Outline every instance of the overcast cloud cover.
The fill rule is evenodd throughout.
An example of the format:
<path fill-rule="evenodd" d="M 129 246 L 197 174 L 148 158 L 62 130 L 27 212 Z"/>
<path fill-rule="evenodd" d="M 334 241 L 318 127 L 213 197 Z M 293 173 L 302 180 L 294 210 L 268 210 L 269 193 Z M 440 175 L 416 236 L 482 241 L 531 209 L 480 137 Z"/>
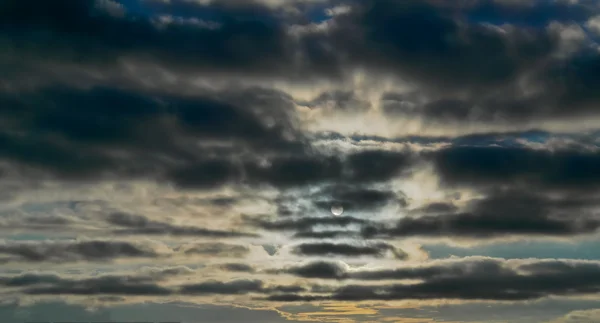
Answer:
<path fill-rule="evenodd" d="M 0 322 L 59 321 L 302 322 L 511 322 L 577 323 L 600 322 L 600 4 L 594 0 L 168 0 L 0 0 Z M 343 215 L 331 215 L 333 204 L 344 207 Z"/>

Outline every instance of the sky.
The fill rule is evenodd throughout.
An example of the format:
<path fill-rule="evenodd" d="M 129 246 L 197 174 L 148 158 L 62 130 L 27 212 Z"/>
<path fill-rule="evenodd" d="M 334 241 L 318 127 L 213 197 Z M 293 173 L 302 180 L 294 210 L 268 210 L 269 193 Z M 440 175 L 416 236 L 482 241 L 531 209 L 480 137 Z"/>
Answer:
<path fill-rule="evenodd" d="M 600 321 L 600 2 L 587 0 L 0 0 L 0 322 L 204 322 L 445 323 L 587 323 Z M 331 207 L 343 207 L 342 215 L 332 215 Z"/>

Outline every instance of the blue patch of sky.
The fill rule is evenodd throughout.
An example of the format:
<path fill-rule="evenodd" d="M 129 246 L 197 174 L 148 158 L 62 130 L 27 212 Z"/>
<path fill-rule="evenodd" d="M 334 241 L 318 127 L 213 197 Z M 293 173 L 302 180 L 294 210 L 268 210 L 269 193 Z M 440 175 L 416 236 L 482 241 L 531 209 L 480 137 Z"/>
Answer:
<path fill-rule="evenodd" d="M 470 256 L 481 256 L 522 259 L 529 258 L 550 258 L 581 259 L 600 260 L 600 240 L 586 240 L 571 242 L 549 241 L 543 241 L 521 241 L 500 243 L 470 247 L 462 247 L 450 246 L 442 244 L 427 244 L 422 247 L 427 251 L 432 259 L 438 259 L 447 258 L 451 256 L 465 257 Z"/>
<path fill-rule="evenodd" d="M 320 7 L 314 7 L 307 11 L 306 16 L 308 20 L 315 23 L 319 23 L 330 19 L 331 17 L 326 12 L 326 7 L 322 7 L 318 6 Z"/>
<path fill-rule="evenodd" d="M 122 4 L 126 9 L 129 14 L 147 16 L 151 16 L 155 14 L 151 7 L 144 3 L 140 0 L 118 0 L 118 2 Z"/>

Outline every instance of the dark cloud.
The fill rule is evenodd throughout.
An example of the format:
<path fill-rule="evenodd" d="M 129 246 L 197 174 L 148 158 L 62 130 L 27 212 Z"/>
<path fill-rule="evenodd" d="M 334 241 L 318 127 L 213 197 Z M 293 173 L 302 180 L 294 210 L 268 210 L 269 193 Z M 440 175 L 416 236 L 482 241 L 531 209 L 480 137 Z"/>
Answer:
<path fill-rule="evenodd" d="M 507 236 L 568 236 L 592 234 L 600 228 L 600 220 L 594 210 L 598 205 L 597 196 L 592 193 L 586 195 L 568 194 L 554 195 L 542 191 L 534 193 L 523 188 L 481 190 L 485 197 L 471 200 L 464 206 L 459 208 L 450 202 L 433 203 L 417 209 L 410 210 L 405 216 L 394 222 L 382 222 L 353 217 L 289 217 L 277 220 L 262 218 L 246 218 L 250 225 L 269 230 L 294 232 L 294 238 L 323 239 L 350 238 L 384 239 L 421 236 L 426 237 L 455 237 L 489 239 Z M 363 250 L 345 250 L 345 246 L 328 243 L 322 244 L 307 244 L 297 251 L 303 254 L 349 254 L 353 252 L 368 254 L 379 253 L 374 249 Z M 318 228 L 325 225 L 329 228 Z"/>
<path fill-rule="evenodd" d="M 298 293 L 303 292 L 307 290 L 305 287 L 294 285 L 274 285 L 276 286 L 271 286 L 265 290 L 267 293 L 272 294 L 293 293 Z"/>
<path fill-rule="evenodd" d="M 69 0 L 56 4 L 41 4 L 25 1 L 8 1 L 3 4 L 1 20 L 3 47 L 10 53 L 17 50 L 28 54 L 25 58 L 43 61 L 74 62 L 103 65 L 116 64 L 120 57 L 132 57 L 146 59 L 159 64 L 181 69 L 192 66 L 207 71 L 223 71 L 264 74 L 269 66 L 274 71 L 289 70 L 291 54 L 288 49 L 288 40 L 282 25 L 275 19 L 269 17 L 269 12 L 263 10 L 262 15 L 252 19 L 238 15 L 234 10 L 220 10 L 219 28 L 209 28 L 193 21 L 173 19 L 171 23 L 162 23 L 155 17 L 129 13 L 121 17 L 113 15 L 95 5 L 96 1 L 81 2 Z M 45 32 L 45 37 L 35 37 L 41 32 Z"/>
<path fill-rule="evenodd" d="M 411 169 L 415 162 L 414 157 L 409 151 L 391 151 L 369 150 L 352 154 L 347 157 L 347 162 L 349 166 L 348 175 L 349 182 L 357 182 L 364 183 L 385 181 L 397 176 L 406 175 Z"/>
<path fill-rule="evenodd" d="M 396 249 L 394 246 L 384 243 L 375 243 L 364 245 L 355 245 L 343 243 L 304 243 L 294 247 L 293 252 L 300 255 L 311 256 L 343 256 L 350 257 L 365 256 L 384 257 L 389 252 L 393 254 L 396 258 L 401 259 L 406 258 L 406 254 L 400 250 Z"/>
<path fill-rule="evenodd" d="M 451 213 L 456 211 L 459 209 L 454 205 L 450 203 L 438 202 L 436 203 L 431 203 L 426 205 L 418 210 L 419 212 L 426 213 L 435 213 L 433 214 L 440 213 Z"/>
<path fill-rule="evenodd" d="M 118 282 L 106 281 L 104 282 L 97 282 L 93 284 L 87 284 L 49 287 L 34 287 L 23 291 L 27 294 L 32 295 L 59 295 L 63 294 L 80 295 L 100 295 L 104 294 L 125 295 L 148 295 L 157 296 L 170 295 L 173 291 L 153 284 L 137 284 L 123 285 Z"/>
<path fill-rule="evenodd" d="M 236 258 L 245 257 L 250 251 L 248 247 L 240 245 L 220 243 L 189 243 L 175 248 L 176 251 L 180 251 L 186 254 L 191 255 L 197 254 L 198 255 L 203 255 L 217 257 L 229 257 Z"/>
<path fill-rule="evenodd" d="M 24 51 L 39 60 L 101 64 L 115 63 L 121 57 L 143 58 L 164 66 L 193 68 L 213 72 L 256 74 L 282 77 L 338 76 L 342 67 L 364 67 L 407 75 L 416 80 L 434 82 L 448 86 L 497 84 L 511 80 L 527 66 L 548 57 L 559 44 L 545 32 L 517 29 L 502 33 L 479 24 L 477 20 L 488 18 L 499 24 L 503 17 L 507 23 L 512 18 L 521 21 L 533 13 L 547 17 L 555 14 L 557 20 L 582 19 L 593 15 L 593 7 L 577 4 L 535 5 L 531 7 L 501 6 L 495 1 L 483 1 L 474 6 L 449 8 L 431 2 L 415 1 L 381 1 L 347 2 L 354 8 L 349 13 L 333 18 L 336 22 L 328 33 L 308 32 L 299 37 L 290 35 L 286 28 L 292 23 L 298 23 L 298 19 L 251 1 L 243 5 L 225 5 L 219 2 L 201 6 L 179 1 L 169 5 L 141 3 L 145 15 L 131 11 L 122 16 L 114 15 L 90 2 L 83 4 L 70 0 L 57 4 L 36 6 L 36 10 L 29 10 L 29 2 L 9 1 L 4 8 L 2 36 L 10 53 Z M 152 13 L 173 16 L 172 23 L 160 23 Z M 35 37 L 40 30 L 46 33 L 46 38 Z M 458 17 L 457 12 L 463 12 L 468 17 Z M 310 11 L 301 10 L 297 11 L 310 15 Z"/>
<path fill-rule="evenodd" d="M 288 268 L 284 272 L 295 275 L 300 277 L 309 278 L 339 279 L 346 278 L 347 273 L 347 269 L 340 263 L 335 263 L 323 261 L 318 261 L 314 262 L 311 262 L 301 266 L 297 266 Z M 276 272 L 282 272 L 280 271 L 273 271 Z"/>
<path fill-rule="evenodd" d="M 415 164 L 416 156 L 408 151 L 394 152 L 374 150 L 355 153 L 343 157 L 335 156 L 329 156 L 307 149 L 306 151 L 284 156 L 275 156 L 259 162 L 252 160 L 239 165 L 234 164 L 229 161 L 221 159 L 212 160 L 206 164 L 198 163 L 173 175 L 182 186 L 199 187 L 206 182 L 208 186 L 214 183 L 239 182 L 254 185 L 267 185 L 283 189 L 316 184 L 330 185 L 334 183 L 364 184 L 384 182 L 393 178 L 408 175 Z M 386 197 L 387 192 L 364 189 L 363 192 L 357 191 L 353 193 L 349 190 L 339 197 L 348 198 L 353 197 L 362 198 L 364 203 L 375 203 Z M 402 203 L 401 198 L 397 200 Z"/>
<path fill-rule="evenodd" d="M 553 151 L 514 147 L 490 147 L 456 146 L 443 149 L 437 152 L 433 153 L 432 157 L 438 173 L 446 185 L 482 185 L 487 186 L 510 185 L 533 185 L 557 189 L 566 188 L 590 188 L 597 187 L 600 182 L 600 154 L 593 151 L 573 150 L 563 150 Z"/>
<path fill-rule="evenodd" d="M 11 172 L 27 177 L 43 178 L 48 176 L 63 180 L 129 179 L 145 178 L 170 182 L 181 188 L 207 189 L 235 183 L 255 186 L 268 185 L 280 188 L 288 188 L 318 183 L 348 182 L 353 183 L 381 182 L 408 173 L 414 160 L 409 152 L 370 151 L 354 153 L 344 157 L 325 155 L 310 149 L 306 138 L 297 128 L 293 110 L 286 95 L 278 91 L 258 88 L 231 89 L 220 91 L 199 89 L 195 96 L 178 96 L 171 94 L 113 87 L 95 87 L 84 89 L 55 86 L 25 92 L 0 92 L 0 100 L 6 103 L 0 111 L 7 125 L 0 133 L 0 160 L 6 162 Z M 376 199 L 382 199 L 373 192 L 363 199 Z"/>
<path fill-rule="evenodd" d="M 362 100 L 352 91 L 333 91 L 331 92 L 323 92 L 314 99 L 307 102 L 298 102 L 299 104 L 313 108 L 327 108 L 339 111 L 350 112 L 367 112 L 370 108 L 370 103 Z"/>
<path fill-rule="evenodd" d="M 436 212 L 432 214 L 426 209 L 425 215 L 408 216 L 398 221 L 394 226 L 376 225 L 363 227 L 363 235 L 370 237 L 384 236 L 391 237 L 430 236 L 451 236 L 487 238 L 509 235 L 525 235 L 564 236 L 595 233 L 600 227 L 600 220 L 589 211 L 590 207 L 595 207 L 598 203 L 592 198 L 563 197 L 561 198 L 551 197 L 522 190 L 495 191 L 485 198 L 471 201 L 465 210 L 461 210 L 457 212 Z"/>
<path fill-rule="evenodd" d="M 54 274 L 34 274 L 28 273 L 17 276 L 7 277 L 0 277 L 0 283 L 7 287 L 19 287 L 35 285 L 40 284 L 49 284 L 59 283 L 64 280 L 59 276 Z"/>
<path fill-rule="evenodd" d="M 227 282 L 211 281 L 195 284 L 186 285 L 181 288 L 181 294 L 188 294 L 199 295 L 206 294 L 238 294 L 257 293 L 262 292 L 264 288 L 264 283 L 259 280 L 240 279 Z"/>
<path fill-rule="evenodd" d="M 241 263 L 229 263 L 220 265 L 218 267 L 225 271 L 236 272 L 244 272 L 251 273 L 255 271 L 255 268 L 250 265 Z"/>
<path fill-rule="evenodd" d="M 74 64 L 95 68 L 119 66 L 120 59 L 140 60 L 185 73 L 250 77 L 255 76 L 311 82 L 316 78 L 341 79 L 343 71 L 359 69 L 378 75 L 392 75 L 414 83 L 428 100 L 424 102 L 401 100 L 406 103 L 386 106 L 385 111 L 400 110 L 438 120 L 521 122 L 541 117 L 594 114 L 598 95 L 594 92 L 600 57 L 583 31 L 581 40 L 565 39 L 563 35 L 568 25 L 583 24 L 600 11 L 593 1 L 538 1 L 523 3 L 487 0 L 447 4 L 436 1 L 345 1 L 352 8 L 346 13 L 334 16 L 325 31 L 313 28 L 291 33 L 293 24 L 305 25 L 317 18 L 310 5 L 289 4 L 296 10 L 274 9 L 254 1 L 236 5 L 217 2 L 201 5 L 180 1 L 174 3 L 144 2 L 136 5 L 136 10 L 124 10 L 121 16 L 89 1 L 84 4 L 71 0 L 55 4 L 32 5 L 30 1 L 10 0 L 3 5 L 0 29 L 0 38 L 8 63 L 2 66 L 5 75 L 39 75 L 39 65 Z M 369 107 L 351 91 L 329 91 L 305 104 L 313 106 L 331 103 L 341 110 L 363 110 Z M 519 83 L 527 75 L 528 87 L 540 89 L 533 94 Z"/>
<path fill-rule="evenodd" d="M 309 184 L 317 182 L 323 182 L 332 181 L 340 178 L 341 174 L 342 164 L 338 158 L 313 155 L 286 158 L 276 158 L 269 160 L 268 164 L 263 166 L 254 164 L 247 166 L 247 175 L 249 180 L 266 183 L 279 187 L 286 187 Z"/>
<path fill-rule="evenodd" d="M 325 210 L 329 210 L 332 205 L 341 205 L 347 211 L 377 209 L 391 203 L 396 203 L 405 207 L 407 203 L 402 196 L 397 196 L 394 192 L 390 191 L 357 187 L 348 185 L 339 185 L 327 187 L 318 192 L 313 195 L 314 204 L 319 208 Z"/>
<path fill-rule="evenodd" d="M 400 75 L 417 83 L 419 88 L 418 92 L 400 93 L 382 97 L 384 111 L 392 115 L 399 114 L 411 117 L 423 116 L 428 120 L 523 124 L 535 120 L 573 116 L 597 115 L 594 106 L 599 101 L 593 85 L 599 82 L 596 71 L 600 57 L 583 30 L 576 29 L 590 17 L 597 15 L 599 7 L 591 2 L 535 1 L 529 4 L 502 3 L 497 1 L 475 1 L 468 4 L 444 4 L 425 1 L 366 1 L 349 15 L 338 20 L 339 32 L 336 44 L 344 48 L 352 48 L 352 58 L 374 70 Z M 540 90 L 533 93 L 525 91 L 514 81 L 529 73 L 529 86 Z M 561 51 L 571 52 L 564 59 L 558 56 Z M 582 35 L 568 39 L 563 36 L 568 33 Z"/>
<path fill-rule="evenodd" d="M 430 86 L 456 88 L 469 86 L 472 90 L 504 84 L 511 81 L 531 64 L 548 57 L 557 46 L 556 41 L 543 31 L 515 29 L 502 33 L 492 28 L 473 23 L 462 25 L 453 13 L 441 9 L 431 1 L 368 1 L 360 5 L 349 15 L 340 19 L 339 36 L 344 41 L 343 45 L 353 49 L 352 56 L 356 61 L 367 62 L 372 69 L 391 69 L 421 83 Z M 355 34 L 340 34 L 352 30 L 361 32 L 360 37 Z"/>
<path fill-rule="evenodd" d="M 178 267 L 162 269 L 155 268 L 150 275 L 137 274 L 118 274 L 102 275 L 97 277 L 79 278 L 62 277 L 56 274 L 30 273 L 11 276 L 0 276 L 0 286 L 13 289 L 14 292 L 32 295 L 105 295 L 109 296 L 124 295 L 146 295 L 150 296 L 183 295 L 208 295 L 212 294 L 229 295 L 241 295 L 250 293 L 267 294 L 298 293 L 306 291 L 304 287 L 297 285 L 266 285 L 260 280 L 241 279 L 224 282 L 213 280 L 176 287 L 159 285 L 160 280 L 170 276 L 189 273 L 189 270 L 181 272 Z"/>
<path fill-rule="evenodd" d="M 75 279 L 67 278 L 52 274 L 42 274 L 28 273 L 19 276 L 5 277 L 0 277 L 0 283 L 6 287 L 18 287 L 25 288 L 23 292 L 30 295 L 65 294 L 88 295 L 110 294 L 115 295 L 166 295 L 171 294 L 169 290 L 158 285 L 153 282 L 153 278 L 145 276 L 107 275 L 99 277 L 80 279 Z M 166 274 L 162 272 L 159 274 Z"/>
<path fill-rule="evenodd" d="M 274 151 L 281 152 L 302 151 L 303 146 L 294 128 L 290 110 L 285 108 L 285 98 L 275 92 L 258 89 L 229 90 L 219 93 L 212 91 L 201 93 L 195 97 L 178 96 L 120 88 L 95 87 L 90 89 L 81 89 L 56 86 L 35 90 L 29 93 L 0 92 L 0 101 L 5 103 L 0 111 L 0 116 L 5 117 L 6 126 L 0 133 L 1 159 L 14 165 L 25 167 L 24 173 L 32 174 L 38 170 L 62 179 L 103 178 L 110 176 L 122 178 L 150 178 L 165 179 L 184 187 L 215 187 L 241 178 L 241 169 L 232 161 L 233 155 L 243 153 L 244 147 L 257 151 Z M 200 139 L 204 145 L 190 150 L 190 144 L 196 145 Z"/>
<path fill-rule="evenodd" d="M 408 280 L 421 279 L 420 283 L 373 285 L 347 285 L 337 288 L 332 294 L 324 296 L 297 294 L 276 295 L 269 297 L 270 300 L 287 301 L 339 300 L 343 301 L 413 299 L 524 300 L 537 299 L 550 296 L 584 295 L 597 293 L 600 288 L 600 266 L 594 262 L 554 260 L 512 261 L 484 258 L 470 258 L 466 259 L 446 261 L 417 267 L 408 267 L 396 270 L 348 271 L 343 267 L 332 263 L 314 263 L 301 267 L 289 269 L 287 272 L 304 277 L 334 279 L 342 279 L 347 278 L 373 280 Z"/>
<path fill-rule="evenodd" d="M 231 231 L 214 230 L 189 226 L 178 226 L 162 222 L 151 220 L 143 216 L 119 212 L 110 214 L 106 220 L 111 224 L 124 228 L 112 231 L 117 234 L 131 235 L 135 234 L 152 235 L 192 236 L 201 237 L 213 237 L 217 238 L 238 237 L 256 237 L 257 235 L 250 233 Z M 224 245 L 220 245 L 212 249 L 201 249 L 208 253 L 219 253 Z"/>
<path fill-rule="evenodd" d="M 356 238 L 360 237 L 360 232 L 345 230 L 328 230 L 320 231 L 309 230 L 305 231 L 301 231 L 294 234 L 294 237 L 299 238 L 303 238 L 326 239 L 331 239 L 345 237 L 352 237 Z"/>
<path fill-rule="evenodd" d="M 155 258 L 160 256 L 156 251 L 146 246 L 139 244 L 134 244 L 129 242 L 113 241 L 97 241 L 50 241 L 28 242 L 5 242 L 0 245 L 0 255 L 4 255 L 0 260 L 3 262 L 15 261 L 36 262 L 95 261 L 108 261 L 119 258 Z"/>
<path fill-rule="evenodd" d="M 155 280 L 162 280 L 174 276 L 186 275 L 194 273 L 194 270 L 188 267 L 184 266 L 175 266 L 173 267 L 154 267 L 146 268 L 149 272 L 148 276 Z"/>

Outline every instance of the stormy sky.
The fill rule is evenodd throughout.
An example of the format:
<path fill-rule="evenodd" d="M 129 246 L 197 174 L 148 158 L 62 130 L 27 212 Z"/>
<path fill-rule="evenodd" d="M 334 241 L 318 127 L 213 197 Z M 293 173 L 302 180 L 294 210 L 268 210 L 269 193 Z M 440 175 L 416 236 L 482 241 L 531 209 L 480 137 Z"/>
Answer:
<path fill-rule="evenodd" d="M 14 323 L 37 321 L 92 321 L 249 322 L 398 323 L 447 322 L 588 323 L 600 321 L 600 5 L 596 0 L 468 0 L 0 0 L 0 322 Z M 332 215 L 331 206 L 344 208 L 342 215 Z"/>

